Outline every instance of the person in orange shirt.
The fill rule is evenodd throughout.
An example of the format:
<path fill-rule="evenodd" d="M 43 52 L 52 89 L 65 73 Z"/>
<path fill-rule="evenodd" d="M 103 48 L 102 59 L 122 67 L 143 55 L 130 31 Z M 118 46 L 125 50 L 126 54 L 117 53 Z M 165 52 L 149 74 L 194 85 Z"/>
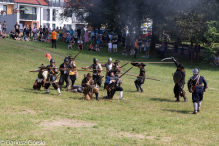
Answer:
<path fill-rule="evenodd" d="M 55 29 L 53 29 L 52 36 L 52 49 L 55 44 L 55 49 L 56 47 L 56 41 L 57 31 L 56 33 Z"/>
<path fill-rule="evenodd" d="M 136 58 L 138 51 L 138 39 L 136 39 L 135 44 L 135 55 L 134 56 L 136 60 L 138 58 Z"/>

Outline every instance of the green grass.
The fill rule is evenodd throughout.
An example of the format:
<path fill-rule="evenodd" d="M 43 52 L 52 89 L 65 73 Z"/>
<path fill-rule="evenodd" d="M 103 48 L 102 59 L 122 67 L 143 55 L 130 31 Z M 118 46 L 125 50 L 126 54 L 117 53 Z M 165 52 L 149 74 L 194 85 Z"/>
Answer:
<path fill-rule="evenodd" d="M 193 115 L 193 106 L 191 100 L 191 95 L 185 87 L 189 101 L 187 103 L 179 102 L 181 103 L 174 102 L 172 74 L 176 68 L 174 64 L 147 64 L 146 69 L 146 75 L 149 77 L 160 79 L 160 82 L 150 80 L 146 80 L 143 86 L 145 93 L 135 93 L 134 77 L 128 76 L 123 76 L 124 100 L 119 101 L 119 93 L 116 93 L 113 102 L 91 100 L 90 102 L 81 99 L 82 95 L 66 92 L 64 88 L 62 90 L 62 96 L 58 96 L 56 91 L 51 86 L 49 95 L 45 95 L 43 89 L 37 91 L 31 90 L 38 73 L 30 73 L 29 71 L 35 69 L 42 63 L 49 64 L 49 62 L 45 56 L 46 52 L 52 52 L 64 56 L 71 53 L 73 56 L 79 51 L 75 48 L 68 51 L 67 44 L 58 42 L 58 49 L 52 49 L 51 44 L 47 44 L 39 42 L 28 42 L 16 41 L 8 39 L 0 39 L 1 46 L 0 47 L 0 79 L 1 83 L 0 90 L 0 140 L 24 141 L 33 140 L 44 140 L 48 146 L 95 145 L 160 145 L 219 145 L 219 128 L 218 124 L 219 118 L 219 106 L 218 99 L 219 87 L 218 68 L 203 61 L 195 61 L 193 65 L 190 65 L 188 59 L 180 60 L 186 68 L 186 82 L 192 74 L 191 71 L 195 66 L 199 66 L 201 70 L 201 75 L 205 76 L 208 83 L 209 88 L 204 96 L 201 111 L 198 115 Z M 117 54 L 108 54 L 106 48 L 97 53 L 85 50 L 76 58 L 78 68 L 90 65 L 94 57 L 97 57 L 99 61 L 106 61 L 111 56 L 114 61 L 118 59 L 121 61 L 133 61 L 132 57 L 121 56 L 121 51 Z M 152 59 L 140 59 L 143 54 L 139 54 L 138 61 L 159 61 L 155 53 L 151 52 Z M 63 57 L 51 54 L 58 67 L 63 61 Z M 80 72 L 75 84 L 80 84 L 82 80 L 83 76 L 86 72 Z M 133 68 L 130 72 L 135 74 L 139 73 L 139 68 Z M 102 96 L 106 95 L 106 90 L 102 91 L 102 87 L 99 94 Z M 122 69 L 124 71 L 131 67 L 130 63 Z"/>

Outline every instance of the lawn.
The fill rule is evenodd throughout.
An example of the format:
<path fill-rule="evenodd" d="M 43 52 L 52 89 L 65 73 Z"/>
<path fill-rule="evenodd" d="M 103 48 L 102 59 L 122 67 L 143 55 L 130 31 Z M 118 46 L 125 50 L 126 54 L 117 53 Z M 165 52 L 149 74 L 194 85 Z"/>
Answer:
<path fill-rule="evenodd" d="M 61 91 L 62 95 L 58 96 L 56 91 L 51 86 L 49 95 L 44 94 L 44 90 L 38 91 L 31 90 L 38 73 L 28 72 L 35 69 L 43 63 L 46 65 L 50 63 L 44 54 L 50 52 L 52 57 L 56 62 L 57 67 L 63 62 L 64 58 L 68 54 L 74 55 L 79 51 L 75 47 L 68 51 L 67 44 L 58 42 L 57 49 L 52 49 L 51 44 L 47 44 L 38 42 L 28 42 L 16 41 L 8 39 L 0 39 L 0 79 L 1 83 L 0 90 L 0 144 L 5 145 L 9 144 L 18 146 L 21 141 L 26 142 L 26 145 L 42 140 L 47 146 L 96 145 L 119 145 L 123 146 L 132 145 L 213 145 L 219 145 L 219 128 L 218 124 L 219 118 L 219 98 L 218 100 L 219 87 L 218 68 L 203 61 L 194 61 L 194 65 L 190 65 L 187 59 L 179 60 L 186 68 L 186 83 L 192 75 L 192 69 L 197 66 L 201 69 L 200 74 L 206 78 L 209 88 L 205 94 L 200 113 L 196 115 L 192 115 L 193 109 L 193 105 L 191 99 L 191 95 L 188 91 L 187 86 L 183 89 L 187 92 L 188 102 L 184 103 L 182 97 L 180 102 L 175 102 L 173 91 L 174 84 L 172 78 L 172 74 L 176 69 L 175 64 L 147 64 L 146 69 L 146 76 L 153 78 L 160 79 L 161 81 L 146 80 L 143 86 L 145 92 L 141 93 L 133 92 L 136 90 L 134 83 L 135 77 L 127 76 L 122 77 L 123 82 L 124 94 L 123 100 L 119 101 L 119 93 L 116 93 L 112 102 L 101 100 L 97 102 L 96 100 L 88 101 L 82 100 L 82 95 L 73 93 L 66 92 L 64 87 Z M 90 65 L 95 56 L 100 61 L 107 61 L 109 57 L 113 57 L 114 62 L 117 58 L 121 61 L 132 61 L 133 57 L 121 55 L 121 51 L 117 54 L 108 54 L 106 48 L 102 48 L 100 52 L 91 52 L 84 50 L 76 59 L 76 63 L 79 68 Z M 154 50 L 151 55 L 151 59 L 142 59 L 143 54 L 139 54 L 138 61 L 160 62 Z M 79 72 L 79 76 L 74 85 L 81 84 L 83 76 L 86 72 Z M 106 95 L 106 91 L 101 86 L 100 93 L 101 98 Z M 135 67 L 130 72 L 138 75 L 139 69 Z M 121 69 L 125 71 L 132 66 L 130 64 Z"/>

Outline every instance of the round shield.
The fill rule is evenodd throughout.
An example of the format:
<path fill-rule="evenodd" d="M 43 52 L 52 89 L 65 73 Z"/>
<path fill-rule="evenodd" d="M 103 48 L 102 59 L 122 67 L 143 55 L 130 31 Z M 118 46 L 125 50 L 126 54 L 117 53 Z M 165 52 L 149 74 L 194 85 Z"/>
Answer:
<path fill-rule="evenodd" d="M 182 77 L 182 75 L 180 71 L 176 71 L 173 76 L 173 79 L 174 83 L 179 83 Z"/>

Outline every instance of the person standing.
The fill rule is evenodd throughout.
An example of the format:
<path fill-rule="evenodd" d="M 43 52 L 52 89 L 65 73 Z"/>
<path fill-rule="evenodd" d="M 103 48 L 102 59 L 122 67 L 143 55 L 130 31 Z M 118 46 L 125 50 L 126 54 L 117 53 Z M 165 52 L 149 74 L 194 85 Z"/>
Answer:
<path fill-rule="evenodd" d="M 70 56 L 68 56 L 69 62 L 69 63 L 74 70 L 72 70 L 69 72 L 71 83 L 72 81 L 71 88 L 73 88 L 73 87 L 78 75 L 77 69 L 75 68 L 77 68 L 76 64 L 74 60 L 71 59 L 74 59 Z"/>
<path fill-rule="evenodd" d="M 56 50 L 56 41 L 57 31 L 56 33 L 55 28 L 52 33 L 52 49 L 54 45 L 55 47 Z"/>
<path fill-rule="evenodd" d="M 178 99 L 175 101 L 179 102 L 180 101 L 179 96 L 183 97 L 184 98 L 184 102 L 187 102 L 187 99 L 185 95 L 186 94 L 184 90 L 183 90 L 185 82 L 185 70 L 183 64 L 179 63 L 173 58 L 172 59 L 174 62 L 177 68 L 176 72 L 174 73 L 173 78 L 175 84 L 174 89 L 175 98 Z"/>
<path fill-rule="evenodd" d="M 145 68 L 143 67 L 147 66 L 143 63 L 138 63 L 140 64 L 135 64 L 137 65 L 133 64 L 133 65 L 138 67 L 139 69 L 140 67 L 140 72 L 138 77 L 137 75 L 137 78 L 134 82 L 137 90 L 135 91 L 139 92 L 139 87 L 142 93 L 143 91 L 143 89 L 141 85 L 144 84 L 145 80 Z"/>
<path fill-rule="evenodd" d="M 30 39 L 31 39 L 31 35 L 32 31 L 31 25 L 29 25 L 29 31 L 28 29 Z"/>
<path fill-rule="evenodd" d="M 89 35 L 88 30 L 86 30 L 85 35 L 84 45 L 88 44 L 87 45 L 90 43 L 89 42 Z"/>
<path fill-rule="evenodd" d="M 20 32 L 20 25 L 18 23 L 17 21 L 14 27 L 14 31 L 16 35 L 17 32 L 19 36 Z"/>
<path fill-rule="evenodd" d="M 118 42 L 116 37 L 114 35 L 112 41 L 112 42 L 114 54 L 116 53 L 117 55 L 117 46 Z"/>
<path fill-rule="evenodd" d="M 119 62 L 121 61 L 117 60 L 114 62 L 113 68 L 114 72 L 114 75 L 118 78 L 120 77 L 121 69 L 121 65 L 120 67 Z M 120 79 L 122 78 L 118 79 L 116 84 L 118 84 L 119 88 L 120 87 L 122 83 L 122 79 Z"/>
<path fill-rule="evenodd" d="M 56 30 L 55 30 L 57 34 L 56 39 L 56 41 L 58 41 L 59 35 L 59 27 L 57 26 Z"/>
<path fill-rule="evenodd" d="M 60 69 L 61 73 L 59 83 L 60 89 L 64 83 L 65 80 L 67 86 L 67 90 L 70 91 L 70 81 L 69 70 L 64 70 L 67 69 L 73 69 L 71 65 L 70 66 L 69 62 L 68 58 L 65 58 L 64 61 L 65 62 L 60 65 Z"/>
<path fill-rule="evenodd" d="M 160 48 L 160 55 L 161 61 L 164 57 L 165 59 L 165 47 L 163 42 Z"/>
<path fill-rule="evenodd" d="M 102 67 L 106 67 L 106 78 L 108 75 L 110 70 L 111 71 L 113 68 L 112 59 L 111 56 L 108 60 L 108 62 L 104 64 L 101 64 Z"/>
<path fill-rule="evenodd" d="M 74 35 L 74 40 L 76 44 L 78 41 L 78 34 L 76 29 L 75 28 Z"/>
<path fill-rule="evenodd" d="M 60 26 L 59 33 L 59 37 L 62 42 L 63 32 L 63 31 L 61 27 Z"/>
<path fill-rule="evenodd" d="M 145 52 L 146 58 L 149 58 L 150 44 L 151 44 L 149 40 L 150 39 L 148 39 L 145 45 Z"/>
<path fill-rule="evenodd" d="M 80 26 L 77 30 L 78 38 L 79 40 L 81 36 L 81 29 Z"/>
<path fill-rule="evenodd" d="M 59 96 L 60 95 L 61 95 L 60 89 L 57 79 L 58 69 L 56 67 L 54 59 L 51 59 L 50 61 L 50 65 L 47 66 L 48 70 L 48 75 L 45 85 L 45 89 L 46 93 L 44 94 L 49 94 L 49 88 L 51 84 L 52 84 L 52 85 L 57 91 Z"/>
<path fill-rule="evenodd" d="M 91 66 L 86 67 L 82 67 L 82 69 L 93 69 L 93 78 L 94 82 L 98 81 L 96 86 L 98 89 L 101 85 L 102 82 L 103 81 L 99 80 L 101 76 L 102 67 L 100 63 L 99 63 L 97 58 L 94 58 L 93 60 L 93 64 L 89 65 Z"/>
<path fill-rule="evenodd" d="M 201 104 L 202 99 L 203 101 L 203 95 L 205 91 L 207 88 L 207 82 L 204 77 L 199 75 L 199 68 L 196 68 L 192 71 L 193 75 L 188 82 L 188 89 L 191 94 L 192 92 L 192 98 L 194 109 L 194 110 L 193 114 L 197 114 L 197 112 L 200 112 Z M 202 85 L 204 82 L 204 88 Z"/>
<path fill-rule="evenodd" d="M 139 36 L 138 43 L 138 49 L 140 52 L 141 54 L 142 50 L 142 41 L 141 36 Z"/>
<path fill-rule="evenodd" d="M 175 42 L 174 43 L 174 57 L 178 52 L 178 45 L 179 45 L 177 41 Z"/>
<path fill-rule="evenodd" d="M 3 32 L 6 32 L 7 28 L 6 21 L 4 21 L 3 26 Z"/>
<path fill-rule="evenodd" d="M 134 45 L 135 51 L 135 53 L 134 58 L 137 59 L 138 47 L 138 40 L 137 38 Z"/>

